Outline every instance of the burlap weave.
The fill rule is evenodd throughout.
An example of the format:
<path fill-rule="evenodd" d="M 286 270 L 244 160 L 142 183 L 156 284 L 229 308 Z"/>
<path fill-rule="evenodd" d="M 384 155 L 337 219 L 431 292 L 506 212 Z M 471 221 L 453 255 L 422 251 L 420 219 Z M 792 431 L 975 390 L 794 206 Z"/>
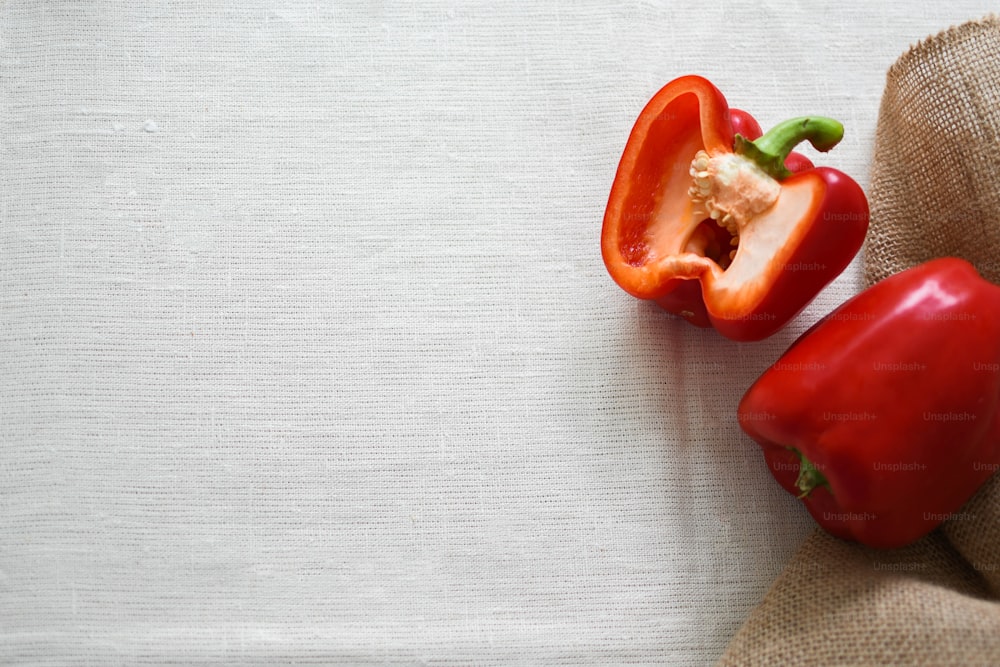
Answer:
<path fill-rule="evenodd" d="M 889 70 L 876 135 L 870 193 L 872 222 L 865 250 L 865 272 L 869 284 L 939 255 L 959 255 L 971 261 L 989 279 L 1000 283 L 1000 134 L 1000 18 L 994 17 L 963 24 L 922 42 L 903 55 Z"/>
<path fill-rule="evenodd" d="M 730 644 L 718 665 L 1000 665 L 1000 481 L 995 477 L 937 532 L 905 549 L 878 551 L 839 541 L 819 531 L 809 537 Z M 914 46 L 889 69 L 876 134 L 870 195 L 872 221 L 865 256 L 866 279 L 870 283 L 936 256 L 957 255 L 972 261 L 987 278 L 1000 283 L 1000 104 L 1000 18 L 992 17 L 954 27 Z"/>

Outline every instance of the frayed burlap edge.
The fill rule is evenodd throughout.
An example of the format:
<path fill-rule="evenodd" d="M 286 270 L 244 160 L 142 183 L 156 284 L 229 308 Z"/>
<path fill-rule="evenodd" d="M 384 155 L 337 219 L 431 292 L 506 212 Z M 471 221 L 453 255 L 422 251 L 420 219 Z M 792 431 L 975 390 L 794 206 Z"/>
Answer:
<path fill-rule="evenodd" d="M 952 26 L 921 40 L 914 44 L 891 65 L 887 72 L 887 78 L 893 78 L 898 75 L 899 70 L 904 69 L 909 66 L 911 60 L 927 57 L 929 51 L 941 48 L 947 48 L 956 35 L 960 35 L 969 31 L 977 31 L 985 28 L 988 29 L 1000 19 L 997 14 L 989 14 L 979 19 Z"/>

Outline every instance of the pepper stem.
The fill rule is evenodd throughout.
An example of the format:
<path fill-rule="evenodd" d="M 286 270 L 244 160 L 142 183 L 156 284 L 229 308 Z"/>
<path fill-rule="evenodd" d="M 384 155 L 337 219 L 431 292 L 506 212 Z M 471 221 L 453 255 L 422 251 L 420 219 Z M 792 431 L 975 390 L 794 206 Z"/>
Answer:
<path fill-rule="evenodd" d="M 784 165 L 785 160 L 794 147 L 803 141 L 809 141 L 815 149 L 824 152 L 831 150 L 843 137 L 844 129 L 842 123 L 829 118 L 817 116 L 806 116 L 786 120 L 776 125 L 758 139 L 750 141 L 737 133 L 734 147 L 736 152 L 751 159 L 770 175 L 778 180 L 786 179 L 791 173 Z"/>
<path fill-rule="evenodd" d="M 792 449 L 800 461 L 799 473 L 795 485 L 802 493 L 797 497 L 801 499 L 806 497 L 817 487 L 827 485 L 828 487 L 828 482 L 825 477 L 816 466 L 797 449 Z"/>

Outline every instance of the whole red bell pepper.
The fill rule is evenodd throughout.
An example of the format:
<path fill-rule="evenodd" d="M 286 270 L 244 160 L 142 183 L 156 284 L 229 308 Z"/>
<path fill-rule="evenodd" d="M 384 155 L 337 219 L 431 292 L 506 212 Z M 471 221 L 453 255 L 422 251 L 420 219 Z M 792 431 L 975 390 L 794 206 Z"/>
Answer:
<path fill-rule="evenodd" d="M 786 490 L 801 498 L 816 521 L 832 535 L 877 547 L 900 547 L 922 537 L 958 510 L 1000 466 L 1000 287 L 982 279 L 970 264 L 954 257 L 934 260 L 885 279 L 851 299 L 800 337 L 748 390 L 738 406 L 739 426 L 760 445 L 773 475 Z"/>
<path fill-rule="evenodd" d="M 843 271 L 860 248 L 868 227 L 868 204 L 861 187 L 841 171 L 814 166 L 791 149 L 806 139 L 818 150 L 828 151 L 842 139 L 843 127 L 834 120 L 818 117 L 797 118 L 782 123 L 760 137 L 758 124 L 747 114 L 731 110 L 721 92 L 704 78 L 692 75 L 676 79 L 659 90 L 639 115 L 625 147 L 609 197 L 602 228 L 602 257 L 611 276 L 625 291 L 641 299 L 647 299 L 697 325 L 713 327 L 734 340 L 756 340 L 774 333 L 805 307 L 819 291 Z"/>

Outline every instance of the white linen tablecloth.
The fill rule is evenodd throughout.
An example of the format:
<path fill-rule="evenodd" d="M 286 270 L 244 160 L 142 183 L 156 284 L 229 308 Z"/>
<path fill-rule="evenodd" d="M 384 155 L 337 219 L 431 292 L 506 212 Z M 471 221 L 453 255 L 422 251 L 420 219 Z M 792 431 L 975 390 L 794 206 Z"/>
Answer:
<path fill-rule="evenodd" d="M 885 69 L 910 45 L 939 29 L 987 14 L 993 3 L 968 0 L 881 5 L 868 2 L 552 2 L 415 3 L 218 1 L 136 2 L 9 0 L 0 11 L 0 662 L 13 665 L 320 664 L 711 664 L 813 524 L 797 502 L 778 488 L 734 418 L 736 402 L 755 377 L 809 324 L 859 289 L 858 261 L 785 331 L 762 343 L 737 344 L 680 322 L 618 290 L 603 269 L 598 242 L 604 205 L 625 140 L 639 110 L 658 88 L 679 74 L 702 73 L 766 127 L 789 117 L 816 112 L 843 120 L 848 132 L 841 146 L 818 160 L 852 174 L 865 186 Z"/>

